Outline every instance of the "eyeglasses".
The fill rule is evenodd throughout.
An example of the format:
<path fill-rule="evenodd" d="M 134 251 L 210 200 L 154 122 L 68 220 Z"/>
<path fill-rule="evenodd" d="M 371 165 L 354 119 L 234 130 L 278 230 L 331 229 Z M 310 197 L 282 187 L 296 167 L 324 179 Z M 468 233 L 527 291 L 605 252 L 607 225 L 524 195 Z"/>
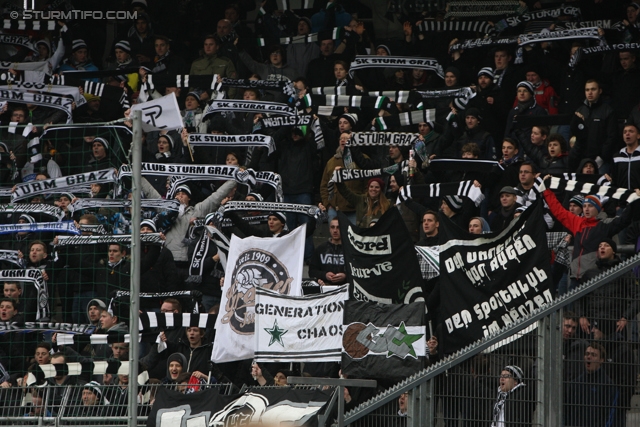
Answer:
<path fill-rule="evenodd" d="M 499 376 L 501 377 L 499 378 L 509 379 L 513 378 L 513 375 L 507 374 L 503 374 Z"/>

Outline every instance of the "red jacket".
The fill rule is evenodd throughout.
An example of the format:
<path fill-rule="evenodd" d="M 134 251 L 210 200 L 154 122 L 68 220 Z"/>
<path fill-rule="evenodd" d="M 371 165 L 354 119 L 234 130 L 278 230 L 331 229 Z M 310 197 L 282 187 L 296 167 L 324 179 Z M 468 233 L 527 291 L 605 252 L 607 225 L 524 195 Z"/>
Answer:
<path fill-rule="evenodd" d="M 598 246 L 603 239 L 612 237 L 630 224 L 631 220 L 631 210 L 629 204 L 624 210 L 621 216 L 615 218 L 609 222 L 605 223 L 596 218 L 587 218 L 575 215 L 564 208 L 550 189 L 544 191 L 543 196 L 548 206 L 551 213 L 574 237 L 574 248 L 572 256 L 571 271 L 570 278 L 580 279 L 583 272 L 589 268 L 596 260 L 596 255 Z"/>

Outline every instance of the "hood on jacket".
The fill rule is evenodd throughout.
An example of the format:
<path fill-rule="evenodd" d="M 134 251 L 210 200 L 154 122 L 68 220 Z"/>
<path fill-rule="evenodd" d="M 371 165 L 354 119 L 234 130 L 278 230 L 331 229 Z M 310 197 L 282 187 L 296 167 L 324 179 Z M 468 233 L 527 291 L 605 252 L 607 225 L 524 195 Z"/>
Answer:
<path fill-rule="evenodd" d="M 48 50 L 49 54 L 47 58 L 42 58 L 40 59 L 45 60 L 51 57 L 53 53 L 52 52 L 51 46 L 50 42 L 46 39 L 41 39 L 36 42 L 35 45 L 36 48 L 41 44 L 46 46 Z"/>
<path fill-rule="evenodd" d="M 183 369 L 182 372 L 187 372 L 188 366 L 188 362 L 186 356 L 181 353 L 177 352 L 172 354 L 167 358 L 167 378 L 171 379 L 170 378 L 169 367 L 170 363 L 175 361 L 179 362 L 182 366 Z"/>
<path fill-rule="evenodd" d="M 103 310 L 107 310 L 107 306 L 105 302 L 99 299 L 95 298 L 94 298 L 87 304 L 86 308 L 87 318 L 89 318 L 89 308 L 92 306 L 96 305 L 102 309 Z M 99 325 L 99 320 L 98 323 Z"/>
<path fill-rule="evenodd" d="M 580 162 L 578 167 L 575 172 L 579 174 L 580 174 L 584 166 L 588 163 L 590 163 L 594 165 L 595 171 L 595 175 L 599 175 L 599 169 L 597 163 L 593 160 L 589 158 L 585 158 L 580 161 Z"/>

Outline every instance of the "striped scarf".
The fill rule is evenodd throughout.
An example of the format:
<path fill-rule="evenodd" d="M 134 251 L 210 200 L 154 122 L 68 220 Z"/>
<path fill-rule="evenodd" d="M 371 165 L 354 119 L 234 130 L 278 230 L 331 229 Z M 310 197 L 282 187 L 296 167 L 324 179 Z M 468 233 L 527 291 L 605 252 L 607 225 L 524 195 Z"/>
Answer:
<path fill-rule="evenodd" d="M 467 181 L 446 183 L 415 185 L 406 185 L 399 192 L 396 205 L 416 197 L 421 198 L 440 198 L 446 196 L 451 196 L 455 195 L 469 198 L 478 207 L 484 198 L 480 188 L 473 185 L 473 181 Z"/>
<path fill-rule="evenodd" d="M 601 199 L 606 197 L 625 202 L 630 203 L 640 199 L 634 190 L 630 189 L 616 187 L 605 185 L 599 185 L 571 180 L 566 180 L 561 178 L 553 177 L 550 180 L 549 189 L 563 191 L 576 192 L 587 195 L 598 195 Z"/>
<path fill-rule="evenodd" d="M 375 120 L 375 127 L 379 130 L 386 130 L 405 126 L 416 125 L 423 122 L 434 122 L 436 116 L 435 109 L 429 109 L 425 110 L 417 110 L 384 117 L 377 117 Z"/>

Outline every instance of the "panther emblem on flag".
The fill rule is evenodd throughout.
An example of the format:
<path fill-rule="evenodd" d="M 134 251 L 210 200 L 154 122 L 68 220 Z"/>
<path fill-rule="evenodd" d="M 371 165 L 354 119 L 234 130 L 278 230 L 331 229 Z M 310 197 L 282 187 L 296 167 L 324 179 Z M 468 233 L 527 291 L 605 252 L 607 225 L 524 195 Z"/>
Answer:
<path fill-rule="evenodd" d="M 238 258 L 232 274 L 232 284 L 227 293 L 227 302 L 222 320 L 222 324 L 229 324 L 234 332 L 244 335 L 254 334 L 255 324 L 255 287 L 261 287 L 276 291 L 281 294 L 288 294 L 293 280 L 285 265 L 271 253 L 260 249 L 251 249 L 242 253 Z"/>

